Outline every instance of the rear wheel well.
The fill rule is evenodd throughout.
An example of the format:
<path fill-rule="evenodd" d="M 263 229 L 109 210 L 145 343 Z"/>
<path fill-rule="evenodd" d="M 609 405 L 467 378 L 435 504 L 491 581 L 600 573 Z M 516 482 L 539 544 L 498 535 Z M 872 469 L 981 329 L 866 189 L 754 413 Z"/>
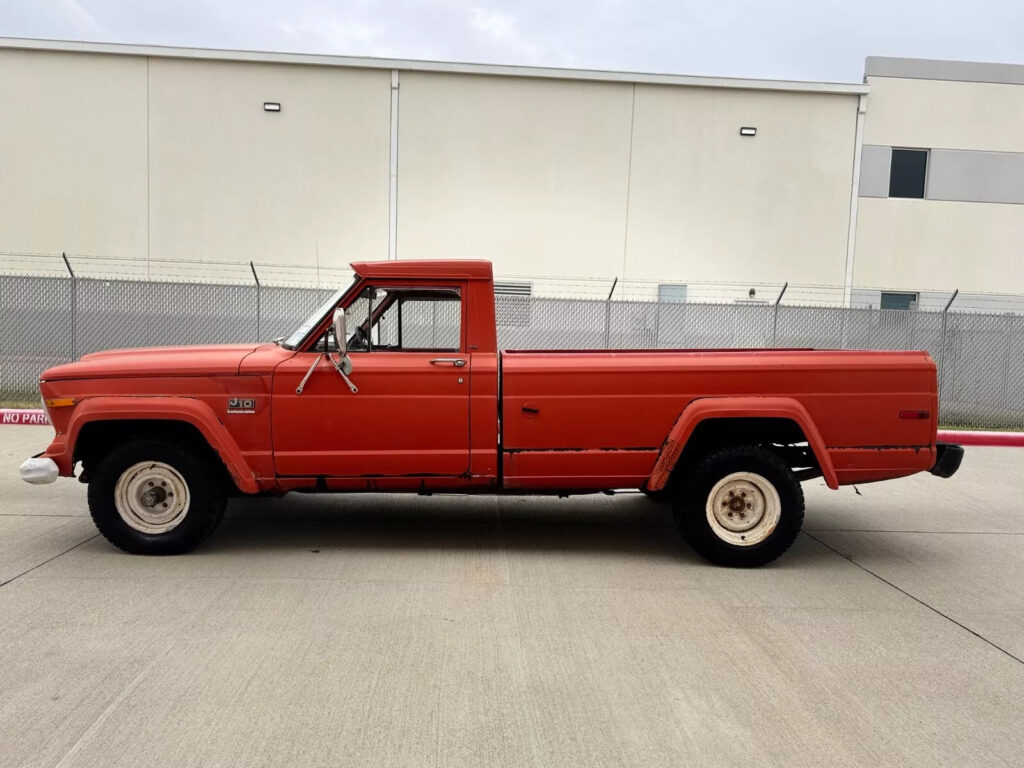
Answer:
<path fill-rule="evenodd" d="M 802 429 L 794 420 L 786 418 L 741 417 L 737 418 L 711 418 L 701 421 L 691 434 L 675 466 L 672 477 L 692 466 L 710 454 L 732 445 L 749 445 L 765 447 L 778 454 L 799 479 L 804 480 L 822 475 L 820 465 Z"/>
<path fill-rule="evenodd" d="M 78 433 L 73 452 L 73 460 L 82 462 L 83 470 L 79 480 L 88 483 L 90 469 L 113 449 L 127 442 L 142 438 L 164 439 L 176 443 L 186 445 L 200 452 L 217 467 L 217 474 L 229 489 L 235 489 L 235 484 L 221 458 L 195 426 L 185 421 L 157 419 L 143 420 L 99 420 L 86 423 Z"/>

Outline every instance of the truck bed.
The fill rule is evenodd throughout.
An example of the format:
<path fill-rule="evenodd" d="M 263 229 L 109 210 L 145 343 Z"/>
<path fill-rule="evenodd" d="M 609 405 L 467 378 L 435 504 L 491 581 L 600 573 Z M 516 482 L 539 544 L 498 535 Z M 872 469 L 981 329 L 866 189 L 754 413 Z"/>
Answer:
<path fill-rule="evenodd" d="M 938 410 L 935 365 L 926 352 L 764 349 L 729 350 L 575 351 L 508 351 L 501 354 L 501 432 L 503 483 L 506 488 L 560 488 L 591 489 L 641 486 L 651 473 L 665 439 L 685 408 L 699 398 L 793 398 L 806 410 L 819 431 L 841 484 L 862 483 L 907 475 L 930 468 L 935 460 L 934 437 Z M 900 418 L 900 412 L 927 412 L 927 418 Z"/>

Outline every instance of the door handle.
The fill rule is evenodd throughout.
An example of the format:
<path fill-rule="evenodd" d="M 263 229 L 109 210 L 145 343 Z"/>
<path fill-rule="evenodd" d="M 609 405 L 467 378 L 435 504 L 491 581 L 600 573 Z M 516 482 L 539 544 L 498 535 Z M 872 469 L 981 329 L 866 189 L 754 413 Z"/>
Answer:
<path fill-rule="evenodd" d="M 466 366 L 466 360 L 459 358 L 437 358 L 429 360 L 431 364 L 450 364 L 459 368 Z"/>

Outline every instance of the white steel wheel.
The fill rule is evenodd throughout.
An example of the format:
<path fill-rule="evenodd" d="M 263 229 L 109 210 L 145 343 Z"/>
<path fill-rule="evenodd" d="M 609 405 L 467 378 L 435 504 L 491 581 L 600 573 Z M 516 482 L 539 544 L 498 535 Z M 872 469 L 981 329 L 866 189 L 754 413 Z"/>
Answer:
<path fill-rule="evenodd" d="M 706 517 L 712 532 L 722 541 L 738 547 L 748 547 L 762 543 L 774 532 L 781 518 L 782 506 L 779 493 L 770 481 L 761 475 L 750 472 L 735 472 L 725 476 L 712 487 L 706 501 Z"/>
<path fill-rule="evenodd" d="M 160 461 L 146 461 L 134 464 L 123 471 L 118 478 L 114 490 L 115 507 L 122 520 L 133 530 L 147 534 L 161 534 L 173 530 L 186 518 L 190 503 L 190 494 L 188 485 L 183 477 L 174 467 Z"/>

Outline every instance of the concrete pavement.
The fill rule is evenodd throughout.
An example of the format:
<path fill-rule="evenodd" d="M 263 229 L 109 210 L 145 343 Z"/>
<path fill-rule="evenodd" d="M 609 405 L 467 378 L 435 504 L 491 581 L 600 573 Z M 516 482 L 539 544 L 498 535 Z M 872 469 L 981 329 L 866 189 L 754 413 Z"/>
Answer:
<path fill-rule="evenodd" d="M 123 555 L 95 534 L 85 506 L 85 488 L 71 480 L 34 488 L 16 480 L 17 464 L 46 445 L 49 429 L 3 426 L 0 447 L 0 766 L 657 766 L 664 765 L 1017 766 L 1024 747 L 1024 507 L 1015 503 L 1024 466 L 1024 450 L 996 448 L 969 449 L 960 475 L 946 481 L 928 476 L 832 492 L 818 482 L 807 483 L 807 531 L 781 560 L 767 568 L 740 572 L 706 565 L 681 544 L 666 509 L 639 496 L 568 499 L 366 496 L 236 500 L 216 535 L 199 552 L 172 559 Z"/>

